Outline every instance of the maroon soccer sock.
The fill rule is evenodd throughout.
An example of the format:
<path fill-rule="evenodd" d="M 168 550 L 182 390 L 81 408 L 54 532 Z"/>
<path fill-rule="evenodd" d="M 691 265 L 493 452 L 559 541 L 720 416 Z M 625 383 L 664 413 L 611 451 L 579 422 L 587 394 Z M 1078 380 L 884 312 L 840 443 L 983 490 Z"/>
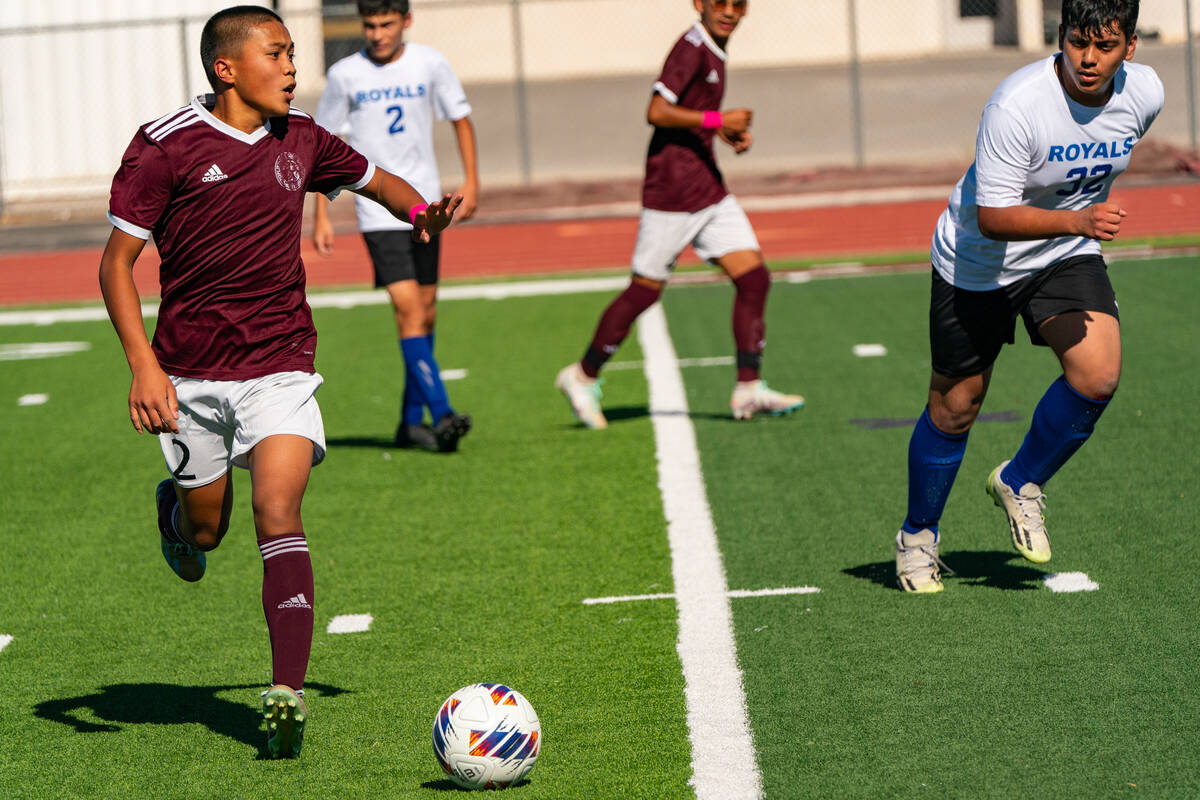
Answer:
<path fill-rule="evenodd" d="M 592 378 L 597 377 L 602 366 L 616 351 L 627 336 L 634 321 L 660 297 L 661 289 L 651 288 L 632 281 L 629 286 L 610 304 L 600 318 L 592 341 L 581 362 L 583 373 Z"/>
<path fill-rule="evenodd" d="M 765 342 L 765 327 L 764 314 L 766 301 L 770 286 L 770 275 L 765 266 L 760 265 L 733 280 L 736 291 L 733 307 L 732 323 L 737 355 L 737 381 L 758 381 L 761 365 L 762 352 Z"/>
<path fill-rule="evenodd" d="M 311 649 L 314 616 L 313 611 L 314 583 L 310 558 L 304 532 L 257 539 L 263 557 L 264 571 L 262 590 L 262 599 L 271 642 L 273 670 L 273 683 L 287 685 L 294 689 L 302 688 Z"/>

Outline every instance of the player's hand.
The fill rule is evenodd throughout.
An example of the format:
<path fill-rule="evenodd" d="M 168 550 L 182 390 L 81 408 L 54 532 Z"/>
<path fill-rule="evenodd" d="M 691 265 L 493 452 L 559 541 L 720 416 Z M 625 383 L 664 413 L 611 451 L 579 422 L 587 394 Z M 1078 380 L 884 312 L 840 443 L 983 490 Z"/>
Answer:
<path fill-rule="evenodd" d="M 418 213 L 413 223 L 413 239 L 422 243 L 428 243 L 433 235 L 437 234 L 444 230 L 452 222 L 455 212 L 463 202 L 463 196 L 458 193 L 445 195 L 440 201 L 429 204 L 425 209 Z"/>
<path fill-rule="evenodd" d="M 1127 212 L 1115 202 L 1098 203 L 1078 211 L 1077 216 L 1079 235 L 1103 241 L 1112 241 L 1117 235 L 1123 218 L 1127 216 Z"/>
<path fill-rule="evenodd" d="M 748 130 L 740 134 L 728 135 L 723 129 L 717 133 L 723 141 L 731 146 L 736 154 L 741 154 L 749 149 L 753 141 L 753 136 Z"/>
<path fill-rule="evenodd" d="M 724 135 L 732 137 L 747 132 L 751 124 L 753 113 L 750 109 L 740 108 L 721 112 L 722 116 L 722 125 L 720 131 Z"/>
<path fill-rule="evenodd" d="M 473 217 L 477 210 L 479 190 L 477 184 L 472 182 L 467 182 L 460 188 L 458 192 L 462 197 L 462 201 L 455 215 L 456 222 L 462 223 Z"/>
<path fill-rule="evenodd" d="M 331 221 L 328 217 L 324 217 L 315 221 L 312 234 L 312 240 L 314 247 L 319 254 L 323 256 L 330 256 L 333 252 L 334 229 Z"/>
<path fill-rule="evenodd" d="M 175 388 L 166 374 L 158 365 L 154 364 L 134 370 L 129 398 L 130 418 L 134 428 L 138 433 L 145 432 L 154 434 L 167 433 L 178 433 L 178 402 Z"/>

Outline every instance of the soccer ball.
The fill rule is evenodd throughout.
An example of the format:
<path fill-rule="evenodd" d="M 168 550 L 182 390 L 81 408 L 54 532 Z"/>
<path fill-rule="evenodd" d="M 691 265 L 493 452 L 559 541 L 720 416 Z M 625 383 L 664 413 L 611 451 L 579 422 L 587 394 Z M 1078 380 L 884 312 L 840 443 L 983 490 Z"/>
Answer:
<path fill-rule="evenodd" d="M 524 778 L 536 763 L 541 745 L 540 722 L 531 704 L 518 692 L 502 684 L 479 683 L 464 687 L 453 693 L 441 706 L 435 718 L 432 733 L 433 748 L 440 765 L 455 784 L 465 788 L 501 789 Z"/>

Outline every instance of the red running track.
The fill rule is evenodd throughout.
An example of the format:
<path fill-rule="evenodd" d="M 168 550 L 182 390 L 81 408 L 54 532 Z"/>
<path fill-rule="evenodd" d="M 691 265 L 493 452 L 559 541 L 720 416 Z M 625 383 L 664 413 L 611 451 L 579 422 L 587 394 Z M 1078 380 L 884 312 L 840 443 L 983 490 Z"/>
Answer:
<path fill-rule="evenodd" d="M 636 238 L 636 218 L 606 219 L 498 224 L 468 224 L 450 229 L 443 240 L 442 279 L 456 280 L 536 274 L 567 274 L 576 271 L 627 265 Z M 754 212 L 749 215 L 768 261 L 796 258 L 842 259 L 865 255 L 924 251 L 946 200 L 917 201 Z M 11 305 L 101 300 L 97 280 L 100 248 L 0 255 L 0 305 Z M 1122 238 L 1200 233 L 1200 181 L 1156 186 L 1134 186 L 1115 189 L 1111 199 L 1122 204 L 1130 214 L 1122 224 Z M 302 246 L 310 286 L 362 286 L 371 280 L 366 248 L 357 234 L 344 234 L 336 238 L 334 255 L 326 259 L 316 254 L 306 238 Z M 157 297 L 157 258 L 153 246 L 146 248 L 135 269 L 135 281 L 143 297 Z"/>

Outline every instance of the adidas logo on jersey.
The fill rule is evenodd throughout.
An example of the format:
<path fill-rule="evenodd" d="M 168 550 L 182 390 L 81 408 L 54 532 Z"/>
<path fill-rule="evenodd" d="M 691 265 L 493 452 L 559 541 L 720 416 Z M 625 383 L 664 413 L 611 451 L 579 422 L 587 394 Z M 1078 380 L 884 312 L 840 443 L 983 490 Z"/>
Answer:
<path fill-rule="evenodd" d="M 291 598 L 277 605 L 277 609 L 292 608 L 305 608 L 311 610 L 311 606 L 307 601 L 303 593 L 299 593 Z"/>
<path fill-rule="evenodd" d="M 202 178 L 202 182 L 216 182 L 228 178 L 229 176 L 222 172 L 218 165 L 213 163 Z"/>
<path fill-rule="evenodd" d="M 712 84 L 716 84 L 720 82 L 720 77 L 716 69 L 711 69 L 706 78 L 706 82 Z"/>

